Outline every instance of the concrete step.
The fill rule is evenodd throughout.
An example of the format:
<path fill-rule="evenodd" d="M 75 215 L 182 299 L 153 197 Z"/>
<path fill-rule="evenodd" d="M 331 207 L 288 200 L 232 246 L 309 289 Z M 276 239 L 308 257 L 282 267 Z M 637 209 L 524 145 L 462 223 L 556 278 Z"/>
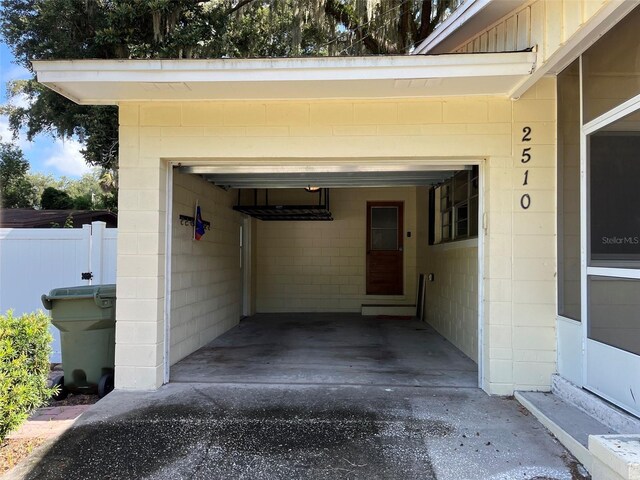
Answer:
<path fill-rule="evenodd" d="M 362 316 L 401 316 L 414 317 L 416 314 L 416 304 L 409 305 L 393 304 L 374 304 L 364 305 L 361 306 L 361 312 Z"/>
<path fill-rule="evenodd" d="M 551 391 L 557 396 L 582 410 L 600 422 L 619 433 L 624 433 L 635 434 L 640 433 L 640 420 L 590 392 L 581 388 L 556 374 L 552 376 L 552 386 Z"/>
<path fill-rule="evenodd" d="M 540 421 L 590 472 L 592 468 L 592 461 L 588 446 L 589 435 L 606 435 L 618 433 L 592 417 L 582 410 L 551 393 L 533 392 L 515 392 L 516 399 Z"/>
<path fill-rule="evenodd" d="M 556 375 L 552 380 L 552 393 L 532 392 L 515 392 L 516 399 L 536 417 L 578 460 L 590 473 L 593 480 L 640 480 L 640 421 L 634 417 L 585 390 Z"/>

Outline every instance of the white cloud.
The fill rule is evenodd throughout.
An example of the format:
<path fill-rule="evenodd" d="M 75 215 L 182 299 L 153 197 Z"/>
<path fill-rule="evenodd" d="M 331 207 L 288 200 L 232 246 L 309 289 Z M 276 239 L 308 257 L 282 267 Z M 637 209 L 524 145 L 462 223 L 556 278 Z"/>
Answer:
<path fill-rule="evenodd" d="M 9 127 L 8 118 L 0 115 L 0 141 L 11 143 L 23 151 L 33 169 L 58 176 L 63 176 L 79 177 L 90 171 L 91 167 L 87 165 L 81 152 L 83 145 L 75 139 L 64 139 L 54 138 L 44 135 L 37 136 L 34 142 L 29 142 L 23 132 L 13 139 L 13 133 Z"/>
<path fill-rule="evenodd" d="M 11 141 L 12 137 L 12 133 L 9 128 L 7 116 L 0 116 L 0 141 L 4 142 L 8 142 Z"/>
<path fill-rule="evenodd" d="M 33 77 L 32 73 L 27 69 L 23 66 L 14 64 L 3 73 L 2 77 L 2 81 L 5 82 L 16 80 L 20 80 L 29 79 Z"/>
<path fill-rule="evenodd" d="M 5 142 L 11 143 L 18 147 L 22 150 L 25 151 L 29 150 L 32 146 L 34 142 L 29 142 L 24 134 L 20 133 L 17 138 L 14 139 L 12 130 L 9 127 L 9 122 L 7 116 L 0 116 L 0 141 Z"/>
<path fill-rule="evenodd" d="M 7 103 L 13 107 L 26 108 L 30 107 L 33 102 L 30 97 L 23 93 L 19 93 L 11 97 L 11 98 Z"/>
<path fill-rule="evenodd" d="M 81 151 L 84 147 L 79 141 L 72 139 L 56 139 L 50 152 L 44 160 L 43 164 L 62 175 L 71 176 L 80 176 L 87 172 L 91 171 L 91 167 L 87 165 Z"/>

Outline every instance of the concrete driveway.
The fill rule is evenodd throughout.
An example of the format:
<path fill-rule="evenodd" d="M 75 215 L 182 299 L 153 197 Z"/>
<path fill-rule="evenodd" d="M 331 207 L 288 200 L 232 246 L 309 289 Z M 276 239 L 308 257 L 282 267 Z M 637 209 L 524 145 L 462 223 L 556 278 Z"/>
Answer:
<path fill-rule="evenodd" d="M 60 479 L 298 479 L 582 479 L 581 469 L 567 451 L 530 415 L 512 399 L 490 397 L 476 387 L 468 386 L 470 359 L 456 364 L 463 373 L 461 385 L 446 385 L 442 378 L 456 378 L 451 372 L 416 378 L 402 359 L 413 358 L 415 353 L 408 345 L 404 354 L 366 356 L 360 347 L 358 356 L 341 360 L 358 366 L 358 374 L 349 385 L 338 381 L 347 375 L 329 355 L 324 375 L 316 361 L 328 352 L 318 345 L 319 358 L 309 352 L 303 370 L 316 371 L 302 382 L 287 359 L 300 353 L 287 352 L 288 335 L 259 334 L 257 327 L 242 334 L 258 353 L 264 344 L 280 344 L 283 352 L 268 357 L 274 378 L 268 381 L 267 369 L 242 375 L 242 361 L 232 350 L 243 345 L 237 330 L 230 332 L 190 359 L 193 376 L 182 383 L 172 383 L 154 392 L 114 392 L 86 412 L 75 427 L 13 474 L 13 478 Z M 367 340 L 392 351 L 390 338 L 398 338 L 399 330 L 422 332 L 442 349 L 445 341 L 422 323 L 407 322 L 388 325 L 382 319 Z M 452 352 L 436 354 L 422 338 L 423 356 L 446 358 Z M 204 358 L 219 359 L 206 382 Z M 402 382 L 384 381 L 399 369 L 405 372 Z M 306 331 L 318 343 L 317 332 Z"/>

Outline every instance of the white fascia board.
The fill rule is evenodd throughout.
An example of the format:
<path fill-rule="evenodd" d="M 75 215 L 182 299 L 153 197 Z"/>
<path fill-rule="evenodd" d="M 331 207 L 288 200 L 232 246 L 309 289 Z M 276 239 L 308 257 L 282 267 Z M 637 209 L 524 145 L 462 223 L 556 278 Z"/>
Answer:
<path fill-rule="evenodd" d="M 369 80 L 524 75 L 531 72 L 536 60 L 536 55 L 528 51 L 514 53 L 460 54 L 429 56 L 372 57 L 317 59 L 283 59 L 255 60 L 251 59 L 217 60 L 132 60 L 124 61 L 102 60 L 38 61 L 31 62 L 40 83 L 83 82 L 155 82 L 165 83 L 196 82 L 314 81 Z"/>

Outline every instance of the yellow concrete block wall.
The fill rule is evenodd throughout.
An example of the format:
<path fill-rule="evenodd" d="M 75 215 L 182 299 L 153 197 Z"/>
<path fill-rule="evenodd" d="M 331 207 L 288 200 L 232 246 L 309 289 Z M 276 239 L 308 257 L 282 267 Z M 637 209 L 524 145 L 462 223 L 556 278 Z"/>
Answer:
<path fill-rule="evenodd" d="M 359 312 L 363 303 L 413 304 L 415 300 L 416 256 L 415 226 L 416 222 L 415 187 L 401 188 L 340 188 L 331 190 L 330 205 L 334 220 L 330 222 L 257 222 L 257 293 L 256 306 L 257 312 Z M 404 295 L 394 296 L 366 296 L 366 201 L 383 201 L 404 201 Z M 406 238 L 406 232 L 412 232 L 412 237 Z"/>
<path fill-rule="evenodd" d="M 429 207 L 428 187 L 417 188 L 417 269 L 418 274 L 434 274 L 433 282 L 427 281 L 425 287 L 425 308 L 424 319 L 448 340 L 478 364 L 478 308 L 479 304 L 478 273 L 478 254 L 477 239 L 430 246 L 428 242 L 429 229 L 428 225 Z"/>
<path fill-rule="evenodd" d="M 164 303 L 165 193 L 167 161 L 194 164 L 232 163 L 281 165 L 292 163 L 412 163 L 440 165 L 450 161 L 481 161 L 485 187 L 484 332 L 483 336 L 485 388 L 492 393 L 512 393 L 514 386 L 548 387 L 550 378 L 534 373 L 552 371 L 555 364 L 548 356 L 556 350 L 553 336 L 555 291 L 548 264 L 555 261 L 555 146 L 555 111 L 553 80 L 544 80 L 518 101 L 488 97 L 376 100 L 163 103 L 159 102 L 121 105 L 121 227 L 118 281 L 132 285 L 147 278 L 151 288 L 128 293 L 130 300 L 118 306 L 119 321 L 134 321 L 147 326 L 138 345 L 150 350 L 141 362 L 131 347 L 127 352 L 120 346 L 117 361 L 122 387 L 159 386 L 162 378 Z M 522 189 L 522 127 L 532 127 L 532 159 L 528 190 Z M 255 246 L 259 249 L 270 249 L 263 225 L 255 221 Z M 338 248 L 337 262 L 365 260 L 341 254 L 339 248 L 363 248 L 332 246 L 316 248 Z M 519 207 L 522 194 L 529 193 L 532 205 L 525 212 Z M 416 248 L 408 267 L 426 261 Z M 420 271 L 407 271 L 407 287 Z M 336 189 L 332 199 L 339 213 L 340 199 Z M 341 305 L 352 309 L 353 298 L 347 298 Z M 363 217 L 356 229 L 364 235 Z M 323 288 L 334 293 L 336 285 L 328 284 Z M 256 263 L 269 259 L 256 254 Z M 414 287 L 404 290 L 413 296 Z"/>
<path fill-rule="evenodd" d="M 478 256 L 477 239 L 427 247 L 425 255 L 426 259 L 425 272 L 434 275 L 434 280 L 426 282 L 425 320 L 465 354 L 477 363 L 478 359 Z"/>
<path fill-rule="evenodd" d="M 123 389 L 155 389 L 163 382 L 164 327 L 162 321 L 164 317 L 164 273 L 165 253 L 164 244 L 166 197 L 166 164 L 157 158 L 151 163 L 141 161 L 140 131 L 137 106 L 121 107 L 119 140 L 120 150 L 117 279 L 115 378 L 115 387 Z"/>
<path fill-rule="evenodd" d="M 550 375 L 556 372 L 556 326 L 555 317 L 557 309 L 556 260 L 556 184 L 557 174 L 556 163 L 557 149 L 556 144 L 555 77 L 545 77 L 513 104 L 513 166 L 512 170 L 513 192 L 512 203 L 514 207 L 511 241 L 512 245 L 511 303 L 512 313 L 511 331 L 514 388 L 522 390 L 548 390 Z"/>
<path fill-rule="evenodd" d="M 182 174 L 174 172 L 173 197 L 171 283 L 170 363 L 173 364 L 206 344 L 237 324 L 240 317 L 240 296 L 238 287 L 241 280 L 239 238 L 241 216 L 231 208 L 235 201 L 235 192 L 227 192 L 212 185 L 198 176 Z M 199 241 L 193 240 L 193 227 L 180 224 L 179 215 L 193 216 L 196 200 L 200 206 L 203 219 L 212 223 L 211 227 Z"/>
<path fill-rule="evenodd" d="M 481 169 L 481 181 L 484 185 L 484 202 L 485 212 L 480 232 L 484 235 L 484 271 L 483 275 L 484 319 L 482 344 L 484 358 L 483 381 L 486 388 L 493 393 L 506 395 L 513 391 L 512 361 L 513 361 L 511 328 L 512 320 L 512 268 L 513 262 L 512 229 L 514 205 L 513 198 L 513 157 L 494 157 L 488 160 L 489 165 Z"/>

